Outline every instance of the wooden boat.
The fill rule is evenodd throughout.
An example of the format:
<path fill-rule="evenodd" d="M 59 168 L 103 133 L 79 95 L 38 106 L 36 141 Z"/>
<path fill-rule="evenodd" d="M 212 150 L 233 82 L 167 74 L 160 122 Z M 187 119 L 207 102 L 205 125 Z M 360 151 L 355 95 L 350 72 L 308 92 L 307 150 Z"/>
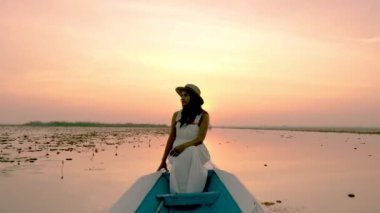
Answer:
<path fill-rule="evenodd" d="M 198 193 L 177 193 L 171 194 L 169 191 L 169 172 L 156 172 L 139 178 L 120 198 L 110 209 L 108 213 L 130 213 L 134 212 L 143 213 L 150 213 L 159 212 L 163 213 L 172 212 L 226 212 L 233 213 L 238 212 L 261 213 L 265 212 L 258 202 L 241 183 L 234 175 L 222 170 L 215 169 L 209 170 L 207 180 L 204 192 Z"/>

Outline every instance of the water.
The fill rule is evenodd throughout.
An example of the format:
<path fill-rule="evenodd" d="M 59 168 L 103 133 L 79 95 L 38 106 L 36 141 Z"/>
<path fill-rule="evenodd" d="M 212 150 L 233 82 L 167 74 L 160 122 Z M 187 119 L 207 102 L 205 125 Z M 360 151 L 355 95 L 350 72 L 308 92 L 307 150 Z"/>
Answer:
<path fill-rule="evenodd" d="M 168 129 L 112 128 L 72 128 L 0 127 L 0 175 L 0 212 L 59 212 L 81 212 L 85 213 L 103 212 L 116 201 L 121 194 L 139 177 L 155 171 L 159 164 L 168 134 Z M 323 133 L 280 131 L 217 129 L 210 129 L 205 142 L 210 152 L 214 164 L 219 168 L 235 174 L 260 202 L 266 203 L 268 212 L 304 212 L 308 213 L 325 212 L 353 212 L 376 213 L 380 208 L 380 204 L 377 200 L 377 190 L 380 185 L 380 136 L 342 133 Z M 347 195 L 354 194 L 352 198 Z"/>

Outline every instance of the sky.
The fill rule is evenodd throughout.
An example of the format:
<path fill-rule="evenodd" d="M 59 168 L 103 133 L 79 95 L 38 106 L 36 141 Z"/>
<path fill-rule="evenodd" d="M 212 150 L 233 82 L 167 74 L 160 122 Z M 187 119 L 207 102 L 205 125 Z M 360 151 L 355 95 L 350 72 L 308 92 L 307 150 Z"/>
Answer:
<path fill-rule="evenodd" d="M 206 0 L 185 1 L 163 0 L 150 1 L 142 0 L 0 0 L 0 124 L 17 124 L 32 121 L 82 121 L 116 123 L 146 123 L 169 124 L 173 113 L 181 108 L 179 96 L 175 92 L 175 88 L 190 83 L 198 85 L 205 103 L 203 108 L 209 112 L 212 125 L 256 126 L 276 125 L 299 126 L 380 126 L 380 0 L 315 0 L 311 1 L 279 0 L 222 1 Z"/>

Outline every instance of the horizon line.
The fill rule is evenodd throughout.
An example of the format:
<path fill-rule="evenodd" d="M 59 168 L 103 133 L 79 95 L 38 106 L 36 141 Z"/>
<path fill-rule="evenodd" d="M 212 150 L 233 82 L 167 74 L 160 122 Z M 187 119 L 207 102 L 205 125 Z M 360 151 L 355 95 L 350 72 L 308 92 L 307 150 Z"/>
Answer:
<path fill-rule="evenodd" d="M 211 128 L 238 128 L 242 129 L 247 128 L 247 129 L 256 128 L 260 129 L 260 128 L 264 129 L 273 128 L 279 129 L 298 128 L 361 128 L 380 129 L 380 124 L 379 126 L 359 125 L 283 125 L 228 125 L 218 124 L 216 125 L 210 125 Z M 110 125 L 155 125 L 170 126 L 169 124 L 161 123 L 145 123 L 123 122 L 112 122 L 90 121 L 56 121 L 47 121 L 46 122 L 40 121 L 30 121 L 23 123 L 0 123 L 1 126 L 18 126 L 34 124 L 40 124 L 44 125 L 56 123 L 77 124 L 87 124 Z"/>

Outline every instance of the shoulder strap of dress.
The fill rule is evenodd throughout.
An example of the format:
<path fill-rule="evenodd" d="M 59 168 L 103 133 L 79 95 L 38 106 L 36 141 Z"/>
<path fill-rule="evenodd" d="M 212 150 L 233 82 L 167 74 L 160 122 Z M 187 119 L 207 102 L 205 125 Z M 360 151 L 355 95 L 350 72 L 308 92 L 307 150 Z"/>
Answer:
<path fill-rule="evenodd" d="M 178 122 L 181 118 L 181 116 L 182 110 L 181 110 L 177 112 L 176 118 L 176 122 Z"/>
<path fill-rule="evenodd" d="M 203 114 L 203 112 L 198 115 L 196 117 L 194 121 L 194 123 L 198 125 L 199 126 L 200 126 L 200 122 Z"/>

